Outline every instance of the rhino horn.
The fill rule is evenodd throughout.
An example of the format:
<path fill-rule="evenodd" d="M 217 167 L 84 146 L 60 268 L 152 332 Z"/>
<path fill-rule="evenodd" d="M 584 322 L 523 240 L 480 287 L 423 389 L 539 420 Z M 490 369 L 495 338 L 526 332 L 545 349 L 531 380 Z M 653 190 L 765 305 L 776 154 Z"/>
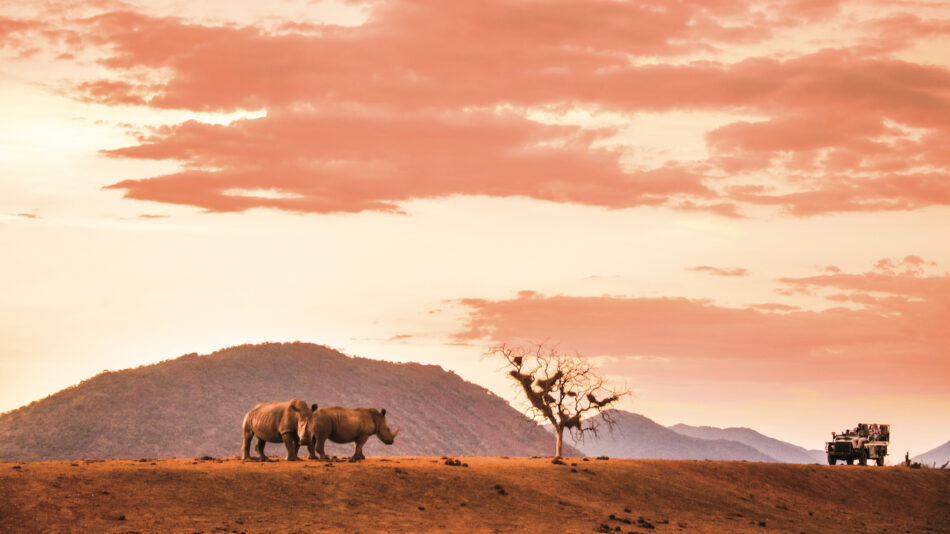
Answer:
<path fill-rule="evenodd" d="M 398 429 L 393 432 L 393 438 L 395 438 L 398 434 L 400 430 L 399 431 Z"/>

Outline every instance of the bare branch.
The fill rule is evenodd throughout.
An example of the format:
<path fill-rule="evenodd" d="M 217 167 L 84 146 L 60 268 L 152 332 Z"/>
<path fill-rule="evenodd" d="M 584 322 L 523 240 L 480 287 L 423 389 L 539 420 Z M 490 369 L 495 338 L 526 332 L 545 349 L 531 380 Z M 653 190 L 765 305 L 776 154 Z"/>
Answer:
<path fill-rule="evenodd" d="M 558 352 L 557 346 L 548 347 L 541 343 L 529 350 L 521 347 L 511 347 L 507 345 L 492 347 L 484 356 L 500 358 L 506 363 L 505 367 L 527 399 L 529 412 L 550 422 L 558 439 L 557 455 L 560 457 L 563 431 L 567 428 L 573 436 L 582 439 L 585 433 L 596 433 L 598 420 L 587 415 L 603 414 L 600 420 L 610 426 L 614 425 L 608 409 L 630 391 L 607 388 L 605 379 L 595 374 L 588 360 L 577 354 L 570 356 Z"/>

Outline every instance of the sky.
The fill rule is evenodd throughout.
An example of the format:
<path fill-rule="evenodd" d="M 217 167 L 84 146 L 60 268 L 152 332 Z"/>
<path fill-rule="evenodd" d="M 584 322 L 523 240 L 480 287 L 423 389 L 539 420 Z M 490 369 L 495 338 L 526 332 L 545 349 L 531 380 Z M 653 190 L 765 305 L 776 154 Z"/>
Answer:
<path fill-rule="evenodd" d="M 820 449 L 832 433 L 865 421 L 892 424 L 891 463 L 950 441 L 950 63 L 950 9 L 945 2 L 800 0 L 767 2 L 638 0 L 449 2 L 420 0 L 226 2 L 222 1 L 6 0 L 0 11 L 0 412 L 14 409 L 99 373 L 245 343 L 306 340 L 369 358 L 437 364 L 518 404 L 517 393 L 496 362 L 481 357 L 492 345 L 546 343 L 589 358 L 610 381 L 633 391 L 620 406 L 665 424 L 744 426 L 811 449 Z"/>

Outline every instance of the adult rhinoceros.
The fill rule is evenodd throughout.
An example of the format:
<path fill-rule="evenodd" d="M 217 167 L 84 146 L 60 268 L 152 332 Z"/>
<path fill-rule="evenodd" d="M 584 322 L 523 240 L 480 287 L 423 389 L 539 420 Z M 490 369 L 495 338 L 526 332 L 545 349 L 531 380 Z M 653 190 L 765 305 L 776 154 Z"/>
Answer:
<path fill-rule="evenodd" d="M 243 432 L 242 461 L 251 458 L 249 449 L 252 439 L 256 436 L 258 441 L 255 447 L 262 461 L 267 461 L 264 450 L 266 442 L 279 443 L 283 442 L 287 450 L 287 460 L 292 461 L 299 460 L 297 455 L 301 441 L 309 445 L 311 459 L 316 457 L 313 452 L 312 440 L 307 425 L 312 414 L 317 408 L 317 403 L 309 407 L 304 400 L 295 399 L 285 402 L 274 401 L 257 404 L 245 415 L 242 426 Z"/>
<path fill-rule="evenodd" d="M 372 408 L 349 409 L 340 407 L 330 407 L 316 410 L 311 414 L 306 432 L 311 436 L 321 459 L 327 459 L 324 447 L 327 438 L 336 443 L 344 443 L 355 442 L 355 448 L 352 460 L 358 460 L 365 459 L 362 449 L 369 437 L 375 434 L 382 442 L 391 445 L 399 431 L 393 431 L 388 427 L 385 417 L 386 409 L 379 410 Z"/>

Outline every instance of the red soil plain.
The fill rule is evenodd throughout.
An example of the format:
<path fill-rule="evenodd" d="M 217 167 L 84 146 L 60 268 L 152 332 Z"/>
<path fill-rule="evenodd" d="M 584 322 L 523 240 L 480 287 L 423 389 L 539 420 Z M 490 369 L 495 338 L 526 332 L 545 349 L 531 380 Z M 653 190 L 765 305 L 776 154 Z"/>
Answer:
<path fill-rule="evenodd" d="M 810 532 L 950 532 L 950 470 L 893 467 L 829 466 L 710 461 L 634 460 L 566 458 L 564 465 L 553 465 L 550 458 L 459 457 L 466 466 L 446 465 L 445 457 L 378 457 L 355 463 L 342 461 L 244 462 L 234 459 L 91 460 L 0 464 L 0 531 L 5 532 L 503 532 Z"/>

